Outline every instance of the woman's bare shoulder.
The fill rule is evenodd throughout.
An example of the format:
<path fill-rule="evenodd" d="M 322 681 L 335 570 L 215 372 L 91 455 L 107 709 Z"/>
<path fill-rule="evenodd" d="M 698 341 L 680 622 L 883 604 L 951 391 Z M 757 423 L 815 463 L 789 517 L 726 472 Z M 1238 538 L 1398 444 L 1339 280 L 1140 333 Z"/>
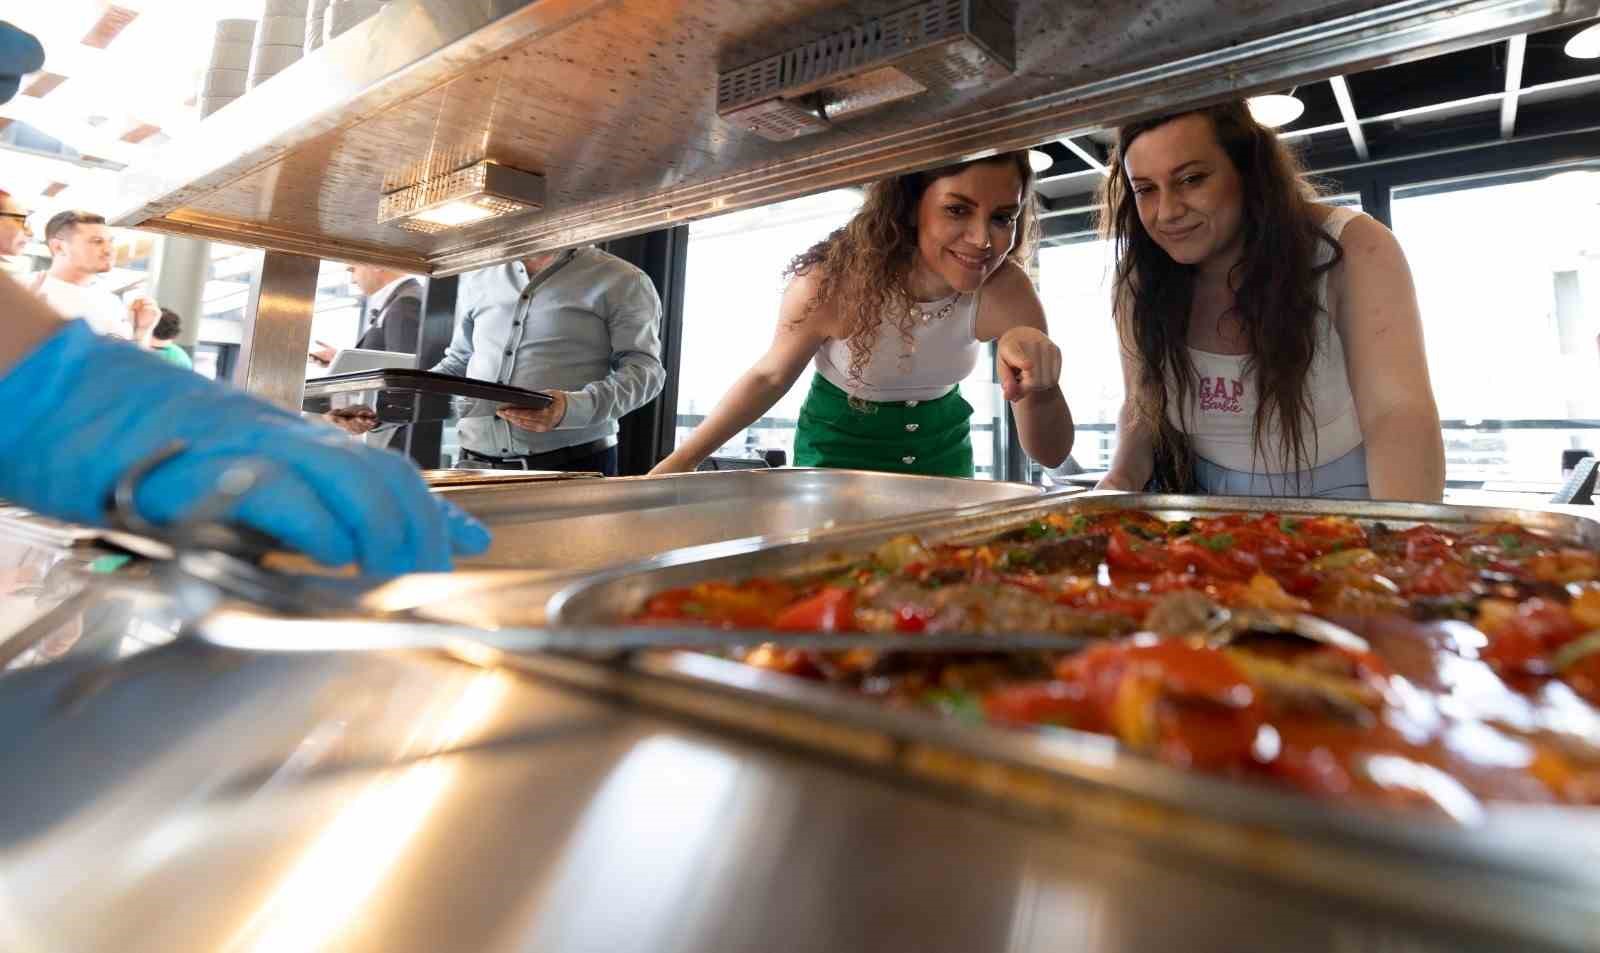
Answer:
<path fill-rule="evenodd" d="M 797 327 L 802 326 L 814 337 L 836 337 L 840 331 L 836 310 L 820 298 L 822 290 L 822 280 L 819 267 L 813 266 L 804 271 L 793 275 L 784 290 L 780 308 L 780 318 L 786 323 Z"/>

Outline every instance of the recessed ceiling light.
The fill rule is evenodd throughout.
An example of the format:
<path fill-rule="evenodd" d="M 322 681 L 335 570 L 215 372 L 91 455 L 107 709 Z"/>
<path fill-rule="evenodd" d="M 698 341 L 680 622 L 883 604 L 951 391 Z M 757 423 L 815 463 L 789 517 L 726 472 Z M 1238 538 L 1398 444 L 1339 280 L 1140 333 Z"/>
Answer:
<path fill-rule="evenodd" d="M 1251 97 L 1246 102 L 1252 116 L 1259 123 L 1270 128 L 1277 128 L 1293 122 L 1303 114 L 1305 108 L 1304 103 L 1291 94 L 1270 94 Z"/>
<path fill-rule="evenodd" d="M 429 179 L 421 183 L 384 195 L 380 203 L 379 222 L 392 222 L 402 229 L 430 234 L 464 226 L 491 218 L 539 210 L 545 202 L 544 180 L 541 176 L 485 161 Z"/>
<path fill-rule="evenodd" d="M 1564 47 L 1564 51 L 1568 57 L 1580 59 L 1591 59 L 1600 58 L 1600 23 L 1596 23 L 1583 30 L 1570 38 Z"/>
<path fill-rule="evenodd" d="M 1048 153 L 1038 149 L 1030 149 L 1028 155 L 1029 163 L 1033 172 L 1037 174 L 1041 174 L 1053 166 L 1055 160 Z"/>

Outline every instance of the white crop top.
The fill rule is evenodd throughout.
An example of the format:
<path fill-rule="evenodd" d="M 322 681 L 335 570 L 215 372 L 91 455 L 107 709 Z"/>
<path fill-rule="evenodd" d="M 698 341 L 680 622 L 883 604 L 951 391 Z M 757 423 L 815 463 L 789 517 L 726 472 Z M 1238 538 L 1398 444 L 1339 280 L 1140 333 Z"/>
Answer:
<path fill-rule="evenodd" d="M 918 302 L 917 307 L 924 317 L 913 329 L 913 346 L 909 349 L 894 322 L 886 320 L 880 327 L 871 355 L 858 383 L 849 379 L 850 351 L 846 340 L 828 339 L 817 352 L 814 362 L 817 373 L 854 397 L 871 402 L 921 401 L 939 399 L 973 372 L 981 350 L 975 332 L 979 293 L 956 295 L 931 302 Z M 954 308 L 944 317 L 932 317 L 953 300 Z"/>
<path fill-rule="evenodd" d="M 1220 466 L 1240 472 L 1283 472 L 1282 434 L 1275 412 L 1269 416 L 1259 452 L 1253 445 L 1253 423 L 1259 397 L 1254 375 L 1245 373 L 1248 355 L 1226 355 L 1188 348 L 1196 374 L 1196 393 L 1190 394 L 1186 426 L 1180 417 L 1177 400 L 1168 403 L 1168 418 L 1175 428 L 1188 427 L 1191 444 L 1197 455 Z M 1316 292 L 1321 309 L 1316 317 L 1319 335 L 1306 381 L 1312 427 L 1306 434 L 1305 449 L 1310 459 L 1293 464 L 1293 469 L 1308 469 L 1330 463 L 1361 445 L 1362 437 L 1348 375 L 1341 337 L 1331 317 L 1327 295 L 1327 271 L 1319 279 Z M 1362 213 L 1348 208 L 1333 207 L 1322 228 L 1337 241 L 1347 223 Z M 1319 267 L 1332 260 L 1333 248 L 1320 241 L 1315 260 Z M 1175 392 L 1174 380 L 1169 373 L 1169 392 Z"/>

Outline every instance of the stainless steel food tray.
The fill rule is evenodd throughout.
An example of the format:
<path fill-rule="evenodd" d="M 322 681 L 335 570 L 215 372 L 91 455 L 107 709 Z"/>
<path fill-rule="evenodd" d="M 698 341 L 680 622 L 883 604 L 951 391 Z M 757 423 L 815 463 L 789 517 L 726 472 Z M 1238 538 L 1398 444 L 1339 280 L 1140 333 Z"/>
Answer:
<path fill-rule="evenodd" d="M 436 492 L 462 506 L 489 526 L 495 537 L 487 553 L 459 561 L 474 568 L 543 568 L 579 571 L 622 564 L 678 548 L 739 538 L 782 536 L 907 515 L 1040 496 L 1044 489 L 1036 485 L 846 470 L 781 468 L 545 483 L 534 486 L 438 487 Z"/>
<path fill-rule="evenodd" d="M 422 477 L 429 487 L 435 489 L 471 486 L 500 485 L 561 482 L 567 480 L 600 478 L 602 474 L 597 472 L 535 471 L 455 468 L 422 470 Z"/>
<path fill-rule="evenodd" d="M 890 708 L 836 689 L 711 657 L 686 653 L 648 653 L 610 667 L 554 658 L 520 658 L 517 665 L 656 707 L 885 769 L 913 780 L 984 797 L 1005 808 L 1052 814 L 1071 822 L 1116 828 L 1274 877 L 1515 939 L 1583 949 L 1600 947 L 1600 811 L 1495 804 L 1472 826 L 1345 803 L 1328 803 L 1270 787 L 1193 774 L 1126 752 L 1108 737 L 1060 729 L 1020 730 L 965 724 L 915 711 Z M 1170 518 L 1236 511 L 1344 515 L 1402 526 L 1423 520 L 1447 526 L 1506 521 L 1551 533 L 1587 547 L 1600 547 L 1600 522 L 1565 513 L 1436 505 L 1117 494 L 1029 501 L 946 518 L 934 517 L 778 544 L 744 541 L 683 550 L 591 577 L 559 593 L 549 604 L 551 618 L 563 624 L 615 623 L 659 590 L 714 578 L 805 575 L 846 563 L 892 536 L 911 530 L 929 542 L 956 541 L 1004 532 L 1055 509 L 1083 514 L 1137 508 Z"/>

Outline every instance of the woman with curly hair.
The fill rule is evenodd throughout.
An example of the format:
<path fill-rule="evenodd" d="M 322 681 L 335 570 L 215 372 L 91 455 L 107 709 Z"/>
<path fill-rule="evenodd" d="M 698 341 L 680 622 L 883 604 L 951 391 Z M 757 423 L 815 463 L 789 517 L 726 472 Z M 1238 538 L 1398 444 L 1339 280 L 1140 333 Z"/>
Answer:
<path fill-rule="evenodd" d="M 1119 129 L 1114 173 L 1106 179 L 1102 227 L 1116 252 L 1113 311 L 1120 331 L 1126 398 L 1118 422 L 1118 447 L 1102 488 L 1135 491 L 1146 487 L 1222 494 L 1440 500 L 1444 484 L 1444 456 L 1439 417 L 1429 381 L 1417 300 L 1404 254 L 1388 228 L 1362 213 L 1322 204 L 1278 136 L 1254 121 L 1243 102 L 1135 122 Z"/>
<path fill-rule="evenodd" d="M 975 368 L 983 342 L 997 340 L 997 373 L 1004 396 L 1013 406 L 1023 449 L 1042 465 L 1057 466 L 1070 452 L 1075 430 L 1058 382 L 1062 355 L 1049 338 L 1042 306 L 1022 266 L 1032 249 L 1036 229 L 1031 170 L 1025 153 L 1006 154 L 876 182 L 853 220 L 793 260 L 773 343 L 756 365 L 743 374 L 700 426 L 652 474 L 687 471 L 763 415 L 788 391 L 810 361 L 817 371 L 797 422 L 795 465 L 972 477 L 971 409 L 957 386 Z"/>

